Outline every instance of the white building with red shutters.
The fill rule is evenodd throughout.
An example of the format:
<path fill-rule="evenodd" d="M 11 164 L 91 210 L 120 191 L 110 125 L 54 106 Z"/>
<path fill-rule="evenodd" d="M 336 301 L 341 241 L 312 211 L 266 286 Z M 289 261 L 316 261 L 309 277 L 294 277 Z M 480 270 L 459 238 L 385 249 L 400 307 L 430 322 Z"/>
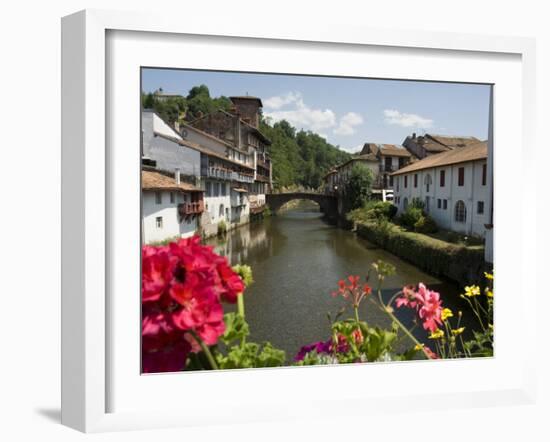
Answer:
<path fill-rule="evenodd" d="M 394 204 L 398 207 L 398 213 L 403 212 L 414 199 L 418 198 L 424 203 L 425 211 L 433 218 L 440 228 L 450 230 L 468 235 L 474 235 L 485 238 L 487 229 L 492 228 L 492 178 L 489 173 L 487 163 L 488 154 L 487 143 L 482 142 L 477 143 L 432 155 L 408 165 L 393 173 Z"/>

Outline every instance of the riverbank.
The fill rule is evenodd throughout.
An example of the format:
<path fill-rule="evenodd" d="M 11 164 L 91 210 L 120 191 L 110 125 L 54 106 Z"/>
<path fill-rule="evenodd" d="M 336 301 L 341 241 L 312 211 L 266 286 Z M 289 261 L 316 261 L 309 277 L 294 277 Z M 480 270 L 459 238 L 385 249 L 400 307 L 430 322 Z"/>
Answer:
<path fill-rule="evenodd" d="M 437 277 L 443 277 L 458 283 L 461 287 L 472 284 L 479 283 L 479 279 L 486 268 L 484 257 L 484 247 L 479 245 L 473 246 L 468 246 L 446 242 L 423 234 L 407 231 L 403 228 L 392 223 L 361 222 L 356 224 L 356 231 L 358 235 L 379 247 L 413 264 L 422 270 Z"/>

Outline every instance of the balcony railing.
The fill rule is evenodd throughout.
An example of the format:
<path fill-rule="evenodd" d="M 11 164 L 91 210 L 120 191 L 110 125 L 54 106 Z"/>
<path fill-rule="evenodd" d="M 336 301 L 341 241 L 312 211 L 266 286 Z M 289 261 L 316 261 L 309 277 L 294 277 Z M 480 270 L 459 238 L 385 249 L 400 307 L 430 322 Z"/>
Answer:
<path fill-rule="evenodd" d="M 247 183 L 253 183 L 254 179 L 253 175 L 249 175 L 237 172 L 213 167 L 206 168 L 206 173 L 207 177 L 211 178 L 215 178 L 225 180 L 230 180 Z"/>
<path fill-rule="evenodd" d="M 207 176 L 211 178 L 215 178 L 229 180 L 231 179 L 231 171 L 230 171 L 223 169 L 211 167 L 210 166 L 207 170 Z"/>
<path fill-rule="evenodd" d="M 188 202 L 182 203 L 178 205 L 178 212 L 180 216 L 192 215 L 197 214 L 204 212 L 204 201 L 199 201 L 195 202 Z"/>
<path fill-rule="evenodd" d="M 270 168 L 270 167 L 269 163 L 258 158 L 257 161 L 257 165 L 264 168 L 265 169 L 269 170 Z"/>
<path fill-rule="evenodd" d="M 250 183 L 253 183 L 254 179 L 253 175 L 249 175 L 236 172 L 231 172 L 231 179 L 235 181 Z"/>

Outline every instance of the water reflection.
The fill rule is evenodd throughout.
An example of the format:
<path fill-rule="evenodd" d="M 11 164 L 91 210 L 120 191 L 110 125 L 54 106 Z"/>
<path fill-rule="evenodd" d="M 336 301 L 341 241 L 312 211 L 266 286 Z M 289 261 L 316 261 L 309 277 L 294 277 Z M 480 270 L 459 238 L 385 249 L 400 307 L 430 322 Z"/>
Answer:
<path fill-rule="evenodd" d="M 252 266 L 255 282 L 246 292 L 246 310 L 251 329 L 251 339 L 258 342 L 269 341 L 286 351 L 290 360 L 303 344 L 328 338 L 329 332 L 328 311 L 333 315 L 344 305 L 341 299 L 331 297 L 330 293 L 336 288 L 338 280 L 352 274 L 365 276 L 372 262 L 381 259 L 397 267 L 397 274 L 386 279 L 382 297 L 388 299 L 405 285 L 423 282 L 442 294 L 445 305 L 454 310 L 465 308 L 458 296 L 458 287 L 422 272 L 412 265 L 383 250 L 377 248 L 348 231 L 336 228 L 323 222 L 317 206 L 305 203 L 294 209 L 264 221 L 247 225 L 230 232 L 225 240 L 210 240 L 217 252 L 226 256 L 232 264 L 242 263 Z M 361 305 L 361 316 L 371 325 L 386 327 L 391 325 L 387 315 L 376 309 L 371 303 L 366 302 Z M 414 315 L 409 311 L 401 309 L 396 311 L 400 320 L 410 326 L 414 325 Z M 425 342 L 427 337 L 424 331 L 419 327 L 413 331 L 419 339 Z M 409 342 L 402 342 L 401 348 L 408 346 Z M 471 322 L 466 316 L 465 323 Z"/>

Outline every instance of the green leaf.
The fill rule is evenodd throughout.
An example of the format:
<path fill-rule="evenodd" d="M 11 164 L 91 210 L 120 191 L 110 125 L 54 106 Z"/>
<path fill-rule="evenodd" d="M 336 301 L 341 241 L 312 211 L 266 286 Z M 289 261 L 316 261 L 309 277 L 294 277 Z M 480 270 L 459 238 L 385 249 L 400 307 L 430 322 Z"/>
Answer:
<path fill-rule="evenodd" d="M 226 328 L 225 332 L 220 339 L 227 345 L 229 345 L 233 342 L 241 339 L 249 335 L 249 327 L 246 321 L 240 314 L 236 313 L 226 313 L 224 316 L 224 320 Z"/>

